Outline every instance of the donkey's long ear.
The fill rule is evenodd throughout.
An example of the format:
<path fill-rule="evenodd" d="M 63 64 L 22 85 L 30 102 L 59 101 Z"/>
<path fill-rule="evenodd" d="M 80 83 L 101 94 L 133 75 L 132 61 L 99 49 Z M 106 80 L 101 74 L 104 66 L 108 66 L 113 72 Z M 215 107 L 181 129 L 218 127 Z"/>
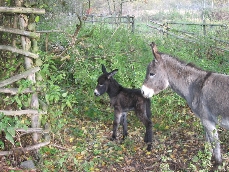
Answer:
<path fill-rule="evenodd" d="M 158 52 L 156 45 L 153 41 L 150 45 L 152 50 L 152 52 L 154 56 L 157 61 L 160 61 L 161 57 L 161 56 Z"/>
<path fill-rule="evenodd" d="M 113 70 L 113 71 L 109 73 L 108 78 L 109 79 L 114 75 L 117 73 L 118 69 L 117 69 Z"/>
<path fill-rule="evenodd" d="M 105 66 L 102 64 L 102 71 L 103 73 L 107 73 Z"/>

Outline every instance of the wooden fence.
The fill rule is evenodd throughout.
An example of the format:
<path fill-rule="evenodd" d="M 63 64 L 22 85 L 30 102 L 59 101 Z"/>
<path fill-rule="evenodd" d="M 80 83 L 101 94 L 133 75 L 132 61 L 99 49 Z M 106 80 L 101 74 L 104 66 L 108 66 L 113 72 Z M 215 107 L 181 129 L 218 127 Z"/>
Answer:
<path fill-rule="evenodd" d="M 40 142 L 40 133 L 47 135 L 48 131 L 48 128 L 44 129 L 40 128 L 40 115 L 48 113 L 39 109 L 39 102 L 38 98 L 39 88 L 35 89 L 27 88 L 19 92 L 19 88 L 9 88 L 9 85 L 21 79 L 25 78 L 35 85 L 36 81 L 35 75 L 40 69 L 40 67 L 35 67 L 34 60 L 39 58 L 39 55 L 36 53 L 38 49 L 37 42 L 40 36 L 40 33 L 36 33 L 35 27 L 30 27 L 37 24 L 30 22 L 34 15 L 44 14 L 45 10 L 41 9 L 31 8 L 27 8 L 21 7 L 21 2 L 16 0 L 14 3 L 18 5 L 14 7 L 0 7 L 0 12 L 4 17 L 5 22 L 0 28 L 0 32 L 9 35 L 9 34 L 13 35 L 10 40 L 11 44 L 8 43 L 4 44 L 1 41 L 0 50 L 2 51 L 6 51 L 18 54 L 23 55 L 24 59 L 25 72 L 12 76 L 4 81 L 0 81 L 0 94 L 9 94 L 13 95 L 18 94 L 24 94 L 31 93 L 30 109 L 22 110 L 0 110 L 0 113 L 11 116 L 15 116 L 26 115 L 31 117 L 31 128 L 24 129 L 20 128 L 16 128 L 16 132 L 20 132 L 19 137 L 25 134 L 32 133 L 32 137 L 33 145 L 10 149 L 12 150 L 0 151 L 0 156 L 14 154 L 15 151 L 19 149 L 25 152 L 32 150 L 36 150 L 43 146 L 48 145 L 50 142 L 49 137 L 42 142 Z M 17 43 L 20 39 L 20 45 Z M 16 58 L 15 56 L 10 58 Z"/>
<path fill-rule="evenodd" d="M 133 16 L 128 16 L 130 15 L 124 16 L 111 16 L 95 15 L 88 15 L 84 16 L 86 17 L 85 23 L 92 23 L 90 24 L 100 23 L 112 25 L 112 27 L 119 25 L 124 24 L 129 28 L 131 28 L 131 31 L 134 32 L 135 28 L 135 17 Z"/>
<path fill-rule="evenodd" d="M 221 27 L 221 29 L 228 29 L 228 26 L 224 24 L 217 24 L 195 23 L 190 23 L 174 22 L 170 21 L 170 22 L 161 23 L 156 21 L 152 21 L 151 19 L 150 23 L 152 24 L 147 24 L 147 26 L 158 31 L 163 33 L 164 34 L 168 35 L 190 42 L 199 42 L 199 39 L 197 39 L 201 36 L 199 33 L 192 32 L 184 30 L 177 29 L 172 26 L 175 25 L 187 25 L 203 27 L 202 28 L 203 33 L 202 36 L 205 36 L 215 41 L 216 42 L 218 42 L 223 44 L 226 46 L 222 47 L 214 46 L 214 48 L 220 49 L 220 50 L 229 52 L 229 41 L 220 39 L 216 37 L 209 36 L 209 37 L 207 35 L 206 27 Z"/>

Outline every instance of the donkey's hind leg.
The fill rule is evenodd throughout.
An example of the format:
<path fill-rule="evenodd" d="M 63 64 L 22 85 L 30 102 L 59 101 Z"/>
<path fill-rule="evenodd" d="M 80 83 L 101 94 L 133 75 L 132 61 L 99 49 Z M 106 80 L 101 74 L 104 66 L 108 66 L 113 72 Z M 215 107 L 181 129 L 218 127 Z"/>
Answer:
<path fill-rule="evenodd" d="M 123 127 L 123 141 L 127 136 L 128 135 L 127 128 L 127 115 L 126 117 L 127 114 L 126 113 L 122 113 L 122 116 L 120 122 Z"/>
<path fill-rule="evenodd" d="M 203 124 L 206 134 L 206 141 L 207 141 L 211 144 L 212 148 L 213 157 L 214 157 L 216 164 L 221 164 L 222 162 L 222 160 L 220 148 L 220 143 L 217 130 L 214 122 L 207 120 L 203 120 Z"/>
<path fill-rule="evenodd" d="M 120 124 L 120 120 L 122 116 L 122 113 L 120 111 L 116 110 L 115 111 L 113 125 L 113 132 L 111 140 L 112 140 L 116 139 L 117 135 L 118 125 Z"/>

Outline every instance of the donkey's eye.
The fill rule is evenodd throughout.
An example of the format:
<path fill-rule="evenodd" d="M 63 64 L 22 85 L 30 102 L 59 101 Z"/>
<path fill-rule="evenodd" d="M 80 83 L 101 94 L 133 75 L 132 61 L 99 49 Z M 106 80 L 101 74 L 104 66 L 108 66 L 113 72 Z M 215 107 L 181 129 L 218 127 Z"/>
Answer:
<path fill-rule="evenodd" d="M 154 73 L 150 73 L 150 76 L 154 76 L 155 74 Z"/>

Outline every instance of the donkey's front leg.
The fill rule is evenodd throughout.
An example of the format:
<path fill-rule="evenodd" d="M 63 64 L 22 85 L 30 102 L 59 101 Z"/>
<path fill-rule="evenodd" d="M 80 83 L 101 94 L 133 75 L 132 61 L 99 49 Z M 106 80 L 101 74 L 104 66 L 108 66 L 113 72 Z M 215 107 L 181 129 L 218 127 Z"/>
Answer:
<path fill-rule="evenodd" d="M 216 164 L 222 164 L 222 160 L 220 148 L 220 143 L 217 130 L 214 123 L 210 121 L 204 120 L 203 119 L 203 124 L 206 134 L 206 140 L 211 143 L 213 156 L 214 157 Z"/>
<path fill-rule="evenodd" d="M 149 152 L 152 148 L 152 141 L 153 133 L 152 129 L 153 125 L 151 119 L 149 119 L 147 115 L 141 112 L 139 113 L 137 113 L 137 115 L 145 126 L 146 130 L 145 134 L 144 141 L 145 142 L 148 144 L 147 149 Z"/>
<path fill-rule="evenodd" d="M 145 127 L 146 127 L 146 131 L 144 141 L 145 142 L 149 145 L 147 145 L 147 150 L 150 151 L 151 151 L 152 147 L 152 136 L 153 138 L 152 134 L 153 136 L 152 127 L 152 121 L 148 119 L 149 120 L 144 121 Z"/>
<path fill-rule="evenodd" d="M 122 113 L 118 112 L 120 111 L 115 111 L 113 125 L 113 129 L 112 140 L 116 139 L 117 135 L 118 126 L 120 122 L 120 118 L 122 117 Z"/>

